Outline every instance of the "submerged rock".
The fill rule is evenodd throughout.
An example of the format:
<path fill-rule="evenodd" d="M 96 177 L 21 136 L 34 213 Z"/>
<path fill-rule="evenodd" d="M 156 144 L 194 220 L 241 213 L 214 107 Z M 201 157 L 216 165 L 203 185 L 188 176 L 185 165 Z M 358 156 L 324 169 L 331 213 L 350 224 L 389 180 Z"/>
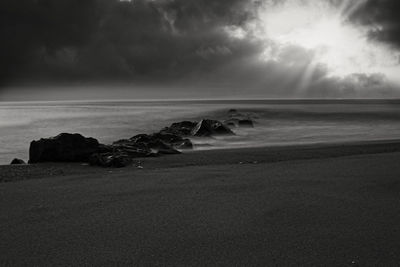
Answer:
<path fill-rule="evenodd" d="M 229 126 L 245 128 L 253 128 L 254 126 L 253 116 L 254 117 L 251 113 L 241 113 L 236 110 L 236 109 L 232 109 L 228 111 L 229 117 L 228 119 L 224 121 L 225 124 Z"/>
<path fill-rule="evenodd" d="M 87 138 L 79 134 L 62 133 L 55 137 L 49 138 L 43 138 L 37 141 L 32 141 L 30 145 L 29 154 L 29 163 L 48 162 L 88 162 L 90 156 L 94 153 L 98 152 L 100 144 L 96 139 L 92 138 Z"/>
<path fill-rule="evenodd" d="M 193 136 L 204 137 L 209 137 L 213 135 L 234 135 L 234 133 L 229 128 L 219 121 L 216 120 L 202 119 L 196 126 L 192 131 L 191 133 Z"/>
<path fill-rule="evenodd" d="M 11 162 L 10 164 L 13 165 L 21 165 L 26 164 L 24 160 L 16 158 L 14 158 Z"/>

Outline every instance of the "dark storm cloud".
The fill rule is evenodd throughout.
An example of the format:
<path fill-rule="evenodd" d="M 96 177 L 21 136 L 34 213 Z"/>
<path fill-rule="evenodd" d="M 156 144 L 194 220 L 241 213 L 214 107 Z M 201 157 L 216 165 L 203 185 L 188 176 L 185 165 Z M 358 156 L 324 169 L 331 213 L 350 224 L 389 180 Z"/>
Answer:
<path fill-rule="evenodd" d="M 367 0 L 365 4 L 360 7 L 353 15 L 351 18 L 352 21 L 369 27 L 369 34 L 371 39 L 383 42 L 392 45 L 396 46 L 398 49 L 400 46 L 400 1 L 396 0 Z"/>
<path fill-rule="evenodd" d="M 170 88 L 190 88 L 193 92 L 201 88 L 207 93 L 217 89 L 221 95 L 239 94 L 244 97 L 254 95 L 278 97 L 353 97 L 374 95 L 377 90 L 379 95 L 391 94 L 391 89 L 383 89 L 386 81 L 375 75 L 354 75 L 345 79 L 327 78 L 327 70 L 322 66 L 316 67 L 307 83 L 303 84 L 304 70 L 308 68 L 313 58 L 312 52 L 300 47 L 293 46 L 277 49 L 277 44 L 267 38 L 251 35 L 258 20 L 258 11 L 265 3 L 276 4 L 283 2 L 279 0 L 260 1 L 254 0 L 143 0 L 122 1 L 112 0 L 1 0 L 0 5 L 0 33 L 2 37 L 0 44 L 0 86 L 25 84 L 29 85 L 81 83 L 112 83 L 166 86 Z M 351 16 L 352 22 L 362 24 L 371 29 L 371 37 L 398 46 L 399 27 L 397 15 L 399 3 L 395 1 L 371 1 Z M 275 53 L 275 58 L 265 58 L 264 53 L 267 47 Z M 342 0 L 328 0 L 335 5 L 340 5 Z M 372 88 L 369 92 L 364 87 Z"/>
<path fill-rule="evenodd" d="M 221 1 L 203 0 L 160 0 L 156 1 L 144 0 L 125 1 L 109 0 L 25 0 L 19 1 L 7 0 L 0 3 L 0 16 L 1 20 L 0 33 L 2 37 L 0 70 L 2 82 L 12 82 L 18 80 L 51 80 L 60 81 L 105 79 L 106 80 L 175 79 L 192 72 L 204 72 L 241 57 L 259 51 L 257 42 L 232 40 L 223 27 L 241 26 L 254 17 L 250 1 L 230 0 Z"/>
<path fill-rule="evenodd" d="M 98 19 L 98 11 L 95 1 L 63 0 L 58 1 L 44 0 L 23 0 L 19 1 L 9 0 L 3 0 L 0 4 L 0 33 L 1 37 L 0 50 L 1 62 L 0 60 L 1 81 L 8 79 L 18 78 L 23 70 L 28 64 L 40 60 L 44 50 L 49 56 L 53 56 L 60 48 L 77 46 L 82 45 L 90 38 L 91 33 L 96 28 Z"/>

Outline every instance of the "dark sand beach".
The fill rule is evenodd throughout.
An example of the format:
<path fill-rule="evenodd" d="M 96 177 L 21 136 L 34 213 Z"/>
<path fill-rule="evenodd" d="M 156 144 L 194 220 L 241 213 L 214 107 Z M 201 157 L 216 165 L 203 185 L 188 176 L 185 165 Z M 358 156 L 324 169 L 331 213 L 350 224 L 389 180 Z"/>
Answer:
<path fill-rule="evenodd" d="M 94 266 L 299 266 L 398 266 L 400 262 L 400 141 L 395 141 L 368 142 L 267 148 L 251 148 L 193 152 L 165 157 L 142 159 L 139 168 L 135 166 L 119 169 L 110 169 L 74 164 L 42 164 L 23 166 L 0 166 L 0 266 L 7 266 Z"/>

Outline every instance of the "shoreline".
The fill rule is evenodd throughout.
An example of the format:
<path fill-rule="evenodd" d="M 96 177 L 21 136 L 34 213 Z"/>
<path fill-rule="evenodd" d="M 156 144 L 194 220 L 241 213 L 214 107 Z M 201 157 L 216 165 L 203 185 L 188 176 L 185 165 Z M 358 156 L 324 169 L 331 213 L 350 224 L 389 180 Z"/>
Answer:
<path fill-rule="evenodd" d="M 376 140 L 368 141 L 307 144 L 292 145 L 233 148 L 202 150 L 191 150 L 185 151 L 181 154 L 155 157 L 133 158 L 133 165 L 123 168 L 128 171 L 137 170 L 138 164 L 144 171 L 149 170 L 175 168 L 191 166 L 209 166 L 214 165 L 247 164 L 272 163 L 277 162 L 303 160 L 336 158 L 349 156 L 400 152 L 400 139 L 394 140 Z M 48 162 L 46 163 L 40 163 L 20 165 L 0 165 L 0 182 L 7 182 L 61 176 L 85 174 L 89 175 L 92 174 L 123 171 L 119 168 L 107 168 L 96 166 L 90 166 L 86 163 L 60 162 Z"/>

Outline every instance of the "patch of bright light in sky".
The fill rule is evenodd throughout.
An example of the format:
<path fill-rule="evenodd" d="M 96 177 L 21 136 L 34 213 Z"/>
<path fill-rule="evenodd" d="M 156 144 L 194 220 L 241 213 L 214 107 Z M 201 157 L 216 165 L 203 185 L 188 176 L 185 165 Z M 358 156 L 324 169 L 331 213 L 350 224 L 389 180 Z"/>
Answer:
<path fill-rule="evenodd" d="M 336 76 L 343 77 L 350 74 L 357 73 L 386 73 L 386 70 L 397 68 L 400 72 L 399 61 L 400 53 L 392 50 L 383 45 L 372 42 L 368 39 L 368 29 L 353 25 L 347 21 L 348 16 L 366 1 L 362 0 L 343 0 L 341 5 L 335 6 L 329 4 L 329 1 L 316 1 L 288 0 L 282 4 L 267 4 L 265 8 L 260 13 L 260 22 L 262 30 L 258 33 L 260 38 L 267 38 L 278 45 L 277 54 L 280 48 L 292 45 L 299 46 L 305 49 L 312 51 L 314 55 L 313 63 L 326 66 L 330 76 Z M 272 57 L 270 50 L 267 56 Z"/>

